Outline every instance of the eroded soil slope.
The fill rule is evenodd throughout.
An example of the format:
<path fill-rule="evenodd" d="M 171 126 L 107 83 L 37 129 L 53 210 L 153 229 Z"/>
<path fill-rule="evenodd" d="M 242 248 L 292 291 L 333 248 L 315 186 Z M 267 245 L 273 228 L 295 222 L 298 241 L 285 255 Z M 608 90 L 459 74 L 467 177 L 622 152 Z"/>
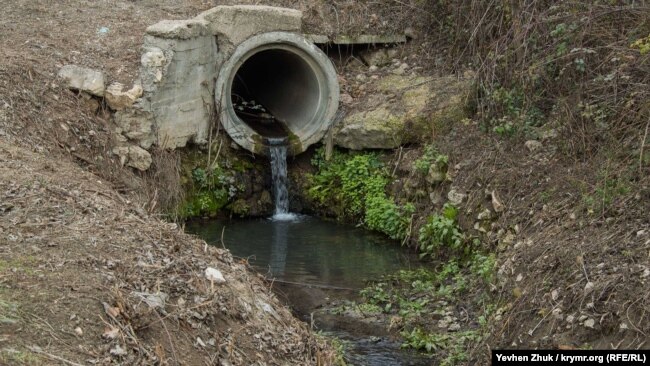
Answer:
<path fill-rule="evenodd" d="M 156 197 L 146 197 L 144 176 L 121 167 L 110 154 L 110 116 L 97 100 L 86 99 L 59 87 L 55 75 L 60 66 L 71 63 L 104 70 L 109 81 L 132 82 L 136 76 L 143 30 L 160 19 L 190 17 L 216 4 L 204 2 L 61 1 L 2 1 L 0 19 L 0 230 L 0 364 L 168 364 L 172 365 L 233 364 L 327 364 L 330 356 L 328 350 L 276 300 L 264 283 L 223 250 L 205 247 L 205 243 L 183 233 L 181 229 L 151 215 Z M 213 283 L 204 276 L 207 267 L 219 269 L 227 279 L 225 284 Z"/>

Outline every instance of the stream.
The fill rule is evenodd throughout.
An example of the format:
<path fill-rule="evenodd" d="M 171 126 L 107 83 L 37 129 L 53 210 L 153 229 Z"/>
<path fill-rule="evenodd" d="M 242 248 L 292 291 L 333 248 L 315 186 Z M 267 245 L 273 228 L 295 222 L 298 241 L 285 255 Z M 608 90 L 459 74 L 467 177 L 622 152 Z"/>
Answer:
<path fill-rule="evenodd" d="M 201 237 L 212 245 L 224 246 L 236 257 L 245 258 L 252 267 L 273 281 L 273 290 L 293 311 L 296 315 L 316 329 L 344 341 L 346 345 L 346 361 L 351 365 L 383 366 L 388 365 L 428 365 L 430 360 L 412 351 L 402 350 L 400 341 L 391 335 L 383 324 L 349 316 L 333 314 L 325 310 L 342 301 L 358 299 L 359 292 L 369 281 L 419 264 L 414 256 L 386 237 L 355 227 L 340 225 L 315 218 L 289 212 L 289 196 L 287 186 L 286 138 L 268 138 L 275 207 L 273 217 L 264 219 L 191 221 L 186 224 L 186 230 Z"/>
<path fill-rule="evenodd" d="M 333 302 L 357 299 L 359 290 L 370 280 L 418 265 L 417 259 L 394 242 L 378 234 L 354 227 L 342 225 L 307 216 L 294 215 L 293 220 L 261 219 L 233 220 L 196 220 L 187 223 L 186 230 L 201 237 L 210 244 L 228 248 L 235 257 L 246 258 L 252 267 L 269 278 L 276 279 L 273 288 L 277 295 L 289 305 L 297 316 L 308 323 L 314 324 L 316 329 L 337 337 L 348 343 L 346 355 L 350 365 L 429 365 L 430 360 L 414 352 L 400 349 L 400 342 L 389 335 L 384 326 L 368 324 L 359 320 L 316 311 Z"/>

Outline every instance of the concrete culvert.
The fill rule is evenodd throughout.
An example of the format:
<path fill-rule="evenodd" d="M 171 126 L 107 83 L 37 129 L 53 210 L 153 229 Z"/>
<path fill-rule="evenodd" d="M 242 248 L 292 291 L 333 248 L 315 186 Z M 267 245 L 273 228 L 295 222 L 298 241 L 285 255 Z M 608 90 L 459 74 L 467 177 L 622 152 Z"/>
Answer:
<path fill-rule="evenodd" d="M 331 62 L 320 49 L 300 35 L 282 32 L 271 32 L 252 37 L 238 46 L 232 55 L 222 66 L 217 79 L 215 92 L 223 127 L 236 143 L 248 150 L 257 154 L 268 155 L 269 138 L 287 137 L 290 154 L 295 155 L 304 151 L 307 147 L 321 139 L 334 121 L 339 102 L 339 87 L 336 72 Z"/>

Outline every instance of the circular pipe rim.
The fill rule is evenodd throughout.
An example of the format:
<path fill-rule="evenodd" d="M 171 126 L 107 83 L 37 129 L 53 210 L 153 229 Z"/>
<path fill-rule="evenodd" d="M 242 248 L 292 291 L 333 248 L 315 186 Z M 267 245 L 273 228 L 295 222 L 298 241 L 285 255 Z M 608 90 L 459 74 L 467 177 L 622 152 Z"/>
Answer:
<path fill-rule="evenodd" d="M 268 145 L 264 141 L 264 137 L 260 135 L 238 117 L 235 113 L 231 98 L 233 80 L 242 65 L 257 53 L 267 50 L 283 50 L 291 53 L 299 57 L 310 66 L 316 77 L 321 94 L 320 103 L 316 114 L 309 123 L 316 123 L 322 128 L 315 128 L 305 136 L 296 135 L 297 139 L 289 137 L 289 155 L 296 155 L 304 151 L 311 145 L 322 139 L 333 123 L 338 108 L 339 98 L 339 87 L 336 70 L 327 56 L 315 45 L 302 36 L 294 33 L 280 32 L 269 32 L 257 35 L 250 38 L 238 45 L 232 54 L 224 63 L 219 71 L 215 86 L 215 99 L 219 112 L 220 121 L 225 130 L 236 143 L 243 148 L 257 154 L 268 155 Z"/>

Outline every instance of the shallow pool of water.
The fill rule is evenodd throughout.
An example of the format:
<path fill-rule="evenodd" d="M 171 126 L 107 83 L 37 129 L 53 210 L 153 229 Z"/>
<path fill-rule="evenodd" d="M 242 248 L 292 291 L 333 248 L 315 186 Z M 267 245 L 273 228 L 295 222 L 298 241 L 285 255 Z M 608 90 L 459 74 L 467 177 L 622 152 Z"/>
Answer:
<path fill-rule="evenodd" d="M 384 329 L 359 325 L 353 320 L 328 316 L 318 320 L 311 319 L 311 313 L 325 303 L 333 300 L 354 299 L 367 282 L 381 276 L 418 265 L 416 258 L 397 243 L 381 235 L 357 227 L 342 225 L 306 216 L 298 216 L 291 220 L 254 219 L 248 220 L 204 220 L 188 222 L 185 230 L 201 237 L 210 244 L 228 248 L 235 257 L 246 258 L 255 269 L 278 282 L 274 288 L 281 298 L 285 299 L 305 321 L 315 323 L 317 327 L 349 342 L 348 356 L 354 365 L 421 365 L 428 364 L 427 360 L 412 352 L 407 352 L 399 349 L 399 342 L 391 338 Z"/>
<path fill-rule="evenodd" d="M 263 219 L 229 221 L 225 220 L 195 221 L 186 224 L 186 230 L 201 237 L 210 244 L 220 246 L 223 231 L 223 244 L 234 256 L 248 259 L 250 264 L 262 272 L 280 280 L 310 284 L 334 286 L 350 288 L 362 288 L 367 281 L 411 266 L 415 262 L 412 256 L 395 242 L 375 233 L 355 227 L 342 225 L 306 216 L 298 216 L 296 220 L 291 221 Z"/>

